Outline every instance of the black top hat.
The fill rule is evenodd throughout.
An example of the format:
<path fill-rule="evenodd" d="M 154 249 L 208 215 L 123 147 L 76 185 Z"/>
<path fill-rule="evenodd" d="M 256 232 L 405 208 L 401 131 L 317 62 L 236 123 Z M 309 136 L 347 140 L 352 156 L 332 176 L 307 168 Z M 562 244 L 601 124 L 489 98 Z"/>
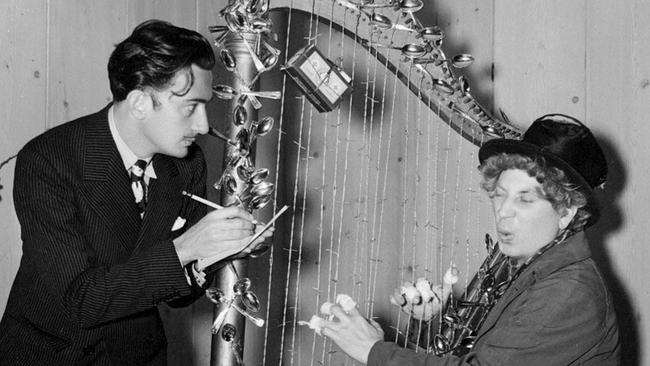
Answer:
<path fill-rule="evenodd" d="M 588 201 L 586 209 L 592 214 L 587 226 L 591 225 L 597 221 L 599 214 L 597 203 L 593 195 L 593 190 L 605 182 L 607 174 L 607 164 L 603 153 L 593 134 L 584 124 L 572 117 L 560 114 L 550 114 L 541 117 L 534 121 L 520 140 L 506 139 L 496 139 L 485 142 L 479 151 L 479 159 L 482 164 L 488 157 L 501 153 L 514 153 L 532 157 L 543 156 L 549 164 L 558 168 L 565 172 L 570 181 L 586 194 Z"/>

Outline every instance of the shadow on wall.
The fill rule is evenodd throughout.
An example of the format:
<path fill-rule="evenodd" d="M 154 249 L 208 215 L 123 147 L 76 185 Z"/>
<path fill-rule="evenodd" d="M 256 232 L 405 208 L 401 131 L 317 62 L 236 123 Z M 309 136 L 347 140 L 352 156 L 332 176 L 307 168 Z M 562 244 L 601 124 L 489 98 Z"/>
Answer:
<path fill-rule="evenodd" d="M 638 311 L 633 308 L 628 291 L 624 282 L 619 278 L 612 265 L 606 246 L 610 235 L 620 230 L 624 219 L 622 211 L 618 204 L 619 196 L 624 189 L 627 181 L 627 173 L 624 165 L 614 145 L 606 138 L 598 136 L 599 143 L 603 149 L 608 161 L 608 177 L 604 189 L 596 191 L 601 207 L 601 217 L 598 223 L 592 228 L 588 229 L 586 234 L 591 246 L 593 257 L 604 275 L 611 293 L 613 297 L 619 324 L 619 329 L 622 360 L 622 365 L 639 366 L 639 332 L 636 320 Z M 612 243 L 611 248 L 619 248 L 628 243 Z"/>

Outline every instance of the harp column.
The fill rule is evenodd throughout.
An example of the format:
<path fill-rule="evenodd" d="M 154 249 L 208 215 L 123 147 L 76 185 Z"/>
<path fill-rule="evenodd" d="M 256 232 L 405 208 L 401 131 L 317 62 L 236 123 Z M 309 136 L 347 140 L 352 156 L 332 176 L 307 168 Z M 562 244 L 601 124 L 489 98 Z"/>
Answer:
<path fill-rule="evenodd" d="M 243 363 L 243 350 L 246 321 L 244 317 L 234 309 L 230 309 L 219 332 L 212 336 L 210 366 L 235 366 Z M 236 69 L 230 84 L 236 90 L 244 90 L 249 87 L 254 90 L 252 83 L 258 72 L 248 47 L 245 42 L 256 51 L 258 47 L 260 35 L 253 33 L 230 33 L 226 39 L 223 47 L 231 51 L 236 60 Z M 231 100 L 228 110 L 230 111 L 220 123 L 231 141 L 237 141 L 240 130 L 249 126 L 251 121 L 257 120 L 257 112 L 245 96 L 240 96 Z M 247 276 L 248 259 L 237 259 L 217 270 L 212 280 L 212 286 L 222 290 L 227 297 L 232 298 L 235 293 L 233 287 L 238 280 Z M 232 194 L 222 188 L 221 202 L 225 207 L 237 202 L 237 196 L 245 187 L 247 182 L 241 181 L 235 173 L 237 187 Z M 239 155 L 238 147 L 230 144 L 225 144 L 223 167 L 227 165 L 230 157 Z M 244 109 L 247 117 L 243 124 L 235 122 L 235 110 L 238 106 Z M 229 305 L 223 303 L 215 306 L 214 311 L 214 318 Z M 254 161 L 254 146 L 250 146 L 249 157 Z M 234 334 L 230 331 L 234 330 Z"/>

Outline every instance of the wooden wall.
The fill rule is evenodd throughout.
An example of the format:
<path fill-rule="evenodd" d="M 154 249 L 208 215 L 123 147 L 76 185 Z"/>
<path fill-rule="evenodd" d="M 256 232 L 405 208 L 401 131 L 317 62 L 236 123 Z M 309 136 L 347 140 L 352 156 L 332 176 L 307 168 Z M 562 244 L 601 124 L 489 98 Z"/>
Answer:
<path fill-rule="evenodd" d="M 650 136 L 647 119 L 650 112 L 650 3 L 643 0 L 542 0 L 460 1 L 441 0 L 425 5 L 423 23 L 440 25 L 448 35 L 444 48 L 450 54 L 461 51 L 472 53 L 478 60 L 468 72 L 474 93 L 485 106 L 504 110 L 512 120 L 524 127 L 541 114 L 556 112 L 570 114 L 582 119 L 592 128 L 607 149 L 611 177 L 602 195 L 605 210 L 600 225 L 589 232 L 594 253 L 604 271 L 614 293 L 622 328 L 625 365 L 650 365 L 650 294 L 645 271 L 650 254 L 646 240 L 650 235 L 649 190 L 646 183 L 649 179 L 650 153 L 647 140 Z M 31 138 L 53 126 L 101 108 L 110 100 L 105 64 L 113 44 L 126 37 L 134 26 L 148 18 L 161 18 L 206 34 L 207 25 L 221 23 L 217 12 L 226 4 L 226 0 L 110 0 L 88 2 L 77 0 L 4 0 L 0 9 L 0 161 L 12 155 Z M 210 305 L 200 301 L 194 307 L 166 316 L 171 351 L 170 364 L 208 365 L 209 361 L 209 335 L 206 327 L 211 316 Z M 21 257 L 19 226 L 14 214 L 11 194 L 14 162 L 0 170 L 0 183 L 5 186 L 0 192 L 0 312 L 4 311 L 7 295 Z M 312 3 L 307 0 L 294 0 L 298 3 Z"/>

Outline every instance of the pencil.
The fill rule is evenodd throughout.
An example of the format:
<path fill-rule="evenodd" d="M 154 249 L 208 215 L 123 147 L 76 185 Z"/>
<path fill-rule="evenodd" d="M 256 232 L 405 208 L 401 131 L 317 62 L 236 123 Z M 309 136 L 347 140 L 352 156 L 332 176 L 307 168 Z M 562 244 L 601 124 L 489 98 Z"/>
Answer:
<path fill-rule="evenodd" d="M 223 207 L 213 202 L 196 195 L 190 193 L 182 190 L 182 194 L 187 196 L 194 200 L 199 202 L 216 209 L 222 209 Z"/>
<path fill-rule="evenodd" d="M 204 204 L 210 207 L 214 208 L 218 210 L 225 208 L 213 202 L 196 195 L 190 193 L 186 191 L 182 191 L 182 194 L 196 201 Z M 263 225 L 265 224 L 254 219 L 252 223 L 256 225 L 260 224 Z"/>

